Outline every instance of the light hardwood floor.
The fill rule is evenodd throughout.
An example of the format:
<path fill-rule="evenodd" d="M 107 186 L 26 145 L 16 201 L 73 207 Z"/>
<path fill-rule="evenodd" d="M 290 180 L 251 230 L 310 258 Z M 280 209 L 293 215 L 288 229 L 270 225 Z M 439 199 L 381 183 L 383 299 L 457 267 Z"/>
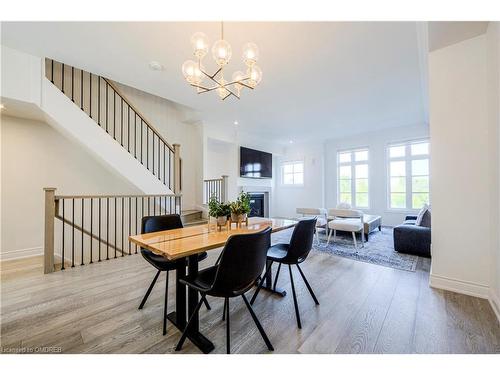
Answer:
<path fill-rule="evenodd" d="M 275 353 L 500 353 L 500 326 L 487 300 L 433 289 L 428 286 L 429 259 L 420 258 L 417 272 L 406 272 L 320 253 L 313 251 L 302 267 L 321 304 L 316 307 L 295 268 L 294 272 L 303 327 L 297 330 L 287 268 L 282 268 L 278 286 L 290 292 L 282 299 L 262 291 L 254 304 L 255 311 L 275 348 Z M 155 272 L 138 254 L 117 259 L 43 275 L 41 257 L 2 263 L 1 308 L 1 345 L 4 352 L 13 348 L 59 347 L 63 353 L 172 353 L 181 334 L 169 323 L 167 336 L 162 336 L 162 316 L 165 273 L 161 275 L 143 311 L 137 308 Z M 239 297 L 230 301 L 232 353 L 269 353 L 242 301 Z M 214 353 L 225 353 L 225 324 L 221 321 L 223 300 L 209 297 L 212 311 L 201 308 L 200 329 L 215 345 Z M 212 264 L 220 251 L 214 249 L 200 266 Z M 187 340 L 181 353 L 200 352 Z M 169 292 L 169 312 L 174 308 L 174 287 Z M 273 240 L 287 238 L 291 231 L 274 236 Z M 175 273 L 170 274 L 172 286 Z"/>

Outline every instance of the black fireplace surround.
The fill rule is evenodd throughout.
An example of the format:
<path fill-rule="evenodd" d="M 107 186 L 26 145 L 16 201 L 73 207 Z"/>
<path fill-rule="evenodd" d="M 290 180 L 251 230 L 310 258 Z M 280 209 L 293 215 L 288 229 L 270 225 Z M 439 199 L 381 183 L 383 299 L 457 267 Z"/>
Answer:
<path fill-rule="evenodd" d="M 250 217 L 264 217 L 264 193 L 250 193 L 250 206 L 251 210 L 249 216 Z"/>

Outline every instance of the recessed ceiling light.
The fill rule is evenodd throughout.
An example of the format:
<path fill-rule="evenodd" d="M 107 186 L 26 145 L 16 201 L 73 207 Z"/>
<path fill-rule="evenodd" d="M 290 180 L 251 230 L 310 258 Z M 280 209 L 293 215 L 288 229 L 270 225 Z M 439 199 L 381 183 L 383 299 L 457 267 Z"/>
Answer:
<path fill-rule="evenodd" d="M 161 64 L 157 61 L 151 61 L 149 64 L 150 69 L 154 70 L 155 71 L 162 71 L 164 68 L 162 64 Z"/>
<path fill-rule="evenodd" d="M 234 121 L 234 125 L 238 125 L 238 121 Z"/>
<path fill-rule="evenodd" d="M 293 140 L 290 140 L 289 143 L 292 144 L 294 143 Z"/>

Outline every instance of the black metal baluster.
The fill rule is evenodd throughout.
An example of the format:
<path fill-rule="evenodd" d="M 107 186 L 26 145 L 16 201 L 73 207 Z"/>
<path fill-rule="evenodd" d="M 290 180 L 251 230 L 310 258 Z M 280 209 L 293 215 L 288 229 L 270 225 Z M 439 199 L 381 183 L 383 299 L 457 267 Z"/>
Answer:
<path fill-rule="evenodd" d="M 125 239 L 124 232 L 124 197 L 121 198 L 122 203 L 121 205 L 122 223 L 121 240 L 122 244 L 121 253 L 122 251 L 122 256 L 123 258 L 125 249 L 124 242 L 124 237 Z"/>
<path fill-rule="evenodd" d="M 75 200 L 73 197 L 72 202 L 72 264 L 71 266 L 73 269 L 74 265 L 74 228 L 75 223 L 74 214 L 74 204 Z"/>
<path fill-rule="evenodd" d="M 118 257 L 117 256 L 116 254 L 117 250 L 117 224 L 116 222 L 117 218 L 117 199 L 115 196 L 114 203 L 114 258 Z"/>
<path fill-rule="evenodd" d="M 141 164 L 145 165 L 143 163 L 143 122 L 142 117 L 140 117 L 141 119 Z"/>
<path fill-rule="evenodd" d="M 99 126 L 101 125 L 100 122 L 100 109 L 101 105 L 100 94 L 100 84 L 101 78 L 102 77 L 98 76 L 98 93 L 97 100 L 98 104 L 97 109 L 98 113 L 97 120 L 98 118 L 97 122 Z"/>
<path fill-rule="evenodd" d="M 74 67 L 71 67 L 71 99 L 73 103 L 74 101 Z"/>
<path fill-rule="evenodd" d="M 113 137 L 116 141 L 116 92 L 113 88 Z"/>
<path fill-rule="evenodd" d="M 154 176 L 155 174 L 155 144 L 154 137 L 155 139 L 155 134 L 156 133 L 152 132 L 152 164 L 153 162 L 152 168 L 152 172 Z"/>
<path fill-rule="evenodd" d="M 51 83 L 54 84 L 54 61 L 52 58 L 51 63 Z"/>
<path fill-rule="evenodd" d="M 93 200 L 94 199 L 90 198 L 90 264 L 93 263 L 93 254 L 92 256 L 93 248 Z"/>
<path fill-rule="evenodd" d="M 128 221 L 129 227 L 129 237 L 131 234 L 131 198 L 129 195 L 129 200 L 128 204 L 129 208 L 129 217 Z M 128 241 L 128 245 L 129 255 L 131 255 L 131 246 L 130 241 Z"/>
<path fill-rule="evenodd" d="M 166 174 L 166 160 L 165 156 L 166 146 L 164 142 L 163 145 L 163 159 L 162 157 L 163 163 L 163 183 L 165 186 Z"/>
<path fill-rule="evenodd" d="M 92 73 L 89 72 L 89 115 L 92 119 Z"/>
<path fill-rule="evenodd" d="M 146 166 L 149 171 L 149 127 L 147 124 L 146 129 Z"/>
<path fill-rule="evenodd" d="M 172 154 L 170 148 L 169 150 L 169 154 L 168 152 L 169 158 L 169 165 L 168 169 L 169 173 L 169 181 L 168 186 L 169 184 L 169 189 L 172 189 L 171 182 L 171 175 L 172 171 L 171 164 L 171 156 Z"/>
<path fill-rule="evenodd" d="M 138 198 L 136 195 L 135 200 L 135 234 L 139 233 L 138 232 L 137 230 L 138 228 L 138 220 L 137 209 L 138 205 L 137 202 Z M 137 244 L 135 244 L 135 254 L 137 254 L 137 250 L 138 250 Z"/>
<path fill-rule="evenodd" d="M 106 217 L 107 215 L 106 224 L 106 260 L 109 260 L 109 197 L 107 197 L 107 210 Z"/>
<path fill-rule="evenodd" d="M 101 262 L 101 198 L 98 198 L 98 262 Z"/>
<path fill-rule="evenodd" d="M 106 95 L 106 132 L 109 133 L 108 130 L 108 95 L 108 85 L 107 81 L 105 81 L 106 83 L 105 89 Z"/>
<path fill-rule="evenodd" d="M 61 64 L 62 68 L 61 67 L 62 72 L 61 77 L 61 90 L 64 94 L 65 93 L 64 88 L 64 64 Z"/>
<path fill-rule="evenodd" d="M 160 139 L 158 136 L 158 178 L 161 182 L 161 168 L 160 170 L 161 162 L 160 164 L 161 156 Z"/>
<path fill-rule="evenodd" d="M 81 68 L 81 80 L 80 84 L 81 88 L 81 97 L 80 95 L 81 103 L 81 110 L 84 110 L 84 91 L 83 86 L 84 82 L 83 78 L 84 74 L 83 70 Z"/>
<path fill-rule="evenodd" d="M 137 147 L 137 115 L 138 114 L 134 113 L 134 157 L 137 159 L 136 151 Z"/>
<path fill-rule="evenodd" d="M 84 200 L 82 197 L 81 202 L 81 212 L 82 216 L 81 227 L 81 265 L 84 265 Z"/>
<path fill-rule="evenodd" d="M 148 204 L 148 216 L 150 216 L 150 198 L 152 197 L 148 196 L 147 198 Z"/>
<path fill-rule="evenodd" d="M 123 97 L 122 99 L 120 95 L 121 100 L 120 109 L 121 109 L 120 120 L 120 143 L 123 148 Z"/>
<path fill-rule="evenodd" d="M 156 197 L 153 196 L 153 216 L 156 216 Z"/>
<path fill-rule="evenodd" d="M 61 270 L 64 270 L 65 268 L 65 204 L 64 199 L 61 199 L 62 207 L 62 263 Z"/>
<path fill-rule="evenodd" d="M 127 150 L 130 154 L 130 105 L 127 105 L 128 110 L 127 121 Z"/>

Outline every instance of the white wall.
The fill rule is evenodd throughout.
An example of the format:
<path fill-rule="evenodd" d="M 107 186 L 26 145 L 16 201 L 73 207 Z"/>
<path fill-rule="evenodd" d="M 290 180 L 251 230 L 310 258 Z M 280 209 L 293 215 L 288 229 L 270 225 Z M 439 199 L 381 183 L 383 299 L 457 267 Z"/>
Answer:
<path fill-rule="evenodd" d="M 2 259 L 41 254 L 43 243 L 44 194 L 42 188 L 47 187 L 57 187 L 56 194 L 141 194 L 140 191 L 110 169 L 106 168 L 91 154 L 77 144 L 66 138 L 47 124 L 41 121 L 1 116 L 1 179 L 2 183 L 1 200 L 1 246 L 0 251 Z"/>
<path fill-rule="evenodd" d="M 430 91 L 430 127 L 432 156 L 431 161 L 431 193 L 433 205 L 431 285 L 483 297 L 488 297 L 491 280 L 491 254 L 492 238 L 488 231 L 498 232 L 498 222 L 493 226 L 492 206 L 498 207 L 493 198 L 495 187 L 490 185 L 492 172 L 498 169 L 498 159 L 491 159 L 495 153 L 493 148 L 498 148 L 498 142 L 491 139 L 492 134 L 488 116 L 489 97 L 488 84 L 489 79 L 487 65 L 487 40 L 485 34 L 432 52 L 429 61 Z"/>
<path fill-rule="evenodd" d="M 296 217 L 296 207 L 325 207 L 324 198 L 325 185 L 324 184 L 324 152 L 323 143 L 308 143 L 293 145 L 286 147 L 284 154 L 278 157 L 274 170 L 276 185 L 275 186 L 274 212 L 276 216 L 285 217 Z M 304 161 L 304 186 L 291 186 L 283 185 L 281 179 L 281 163 L 292 161 Z"/>

